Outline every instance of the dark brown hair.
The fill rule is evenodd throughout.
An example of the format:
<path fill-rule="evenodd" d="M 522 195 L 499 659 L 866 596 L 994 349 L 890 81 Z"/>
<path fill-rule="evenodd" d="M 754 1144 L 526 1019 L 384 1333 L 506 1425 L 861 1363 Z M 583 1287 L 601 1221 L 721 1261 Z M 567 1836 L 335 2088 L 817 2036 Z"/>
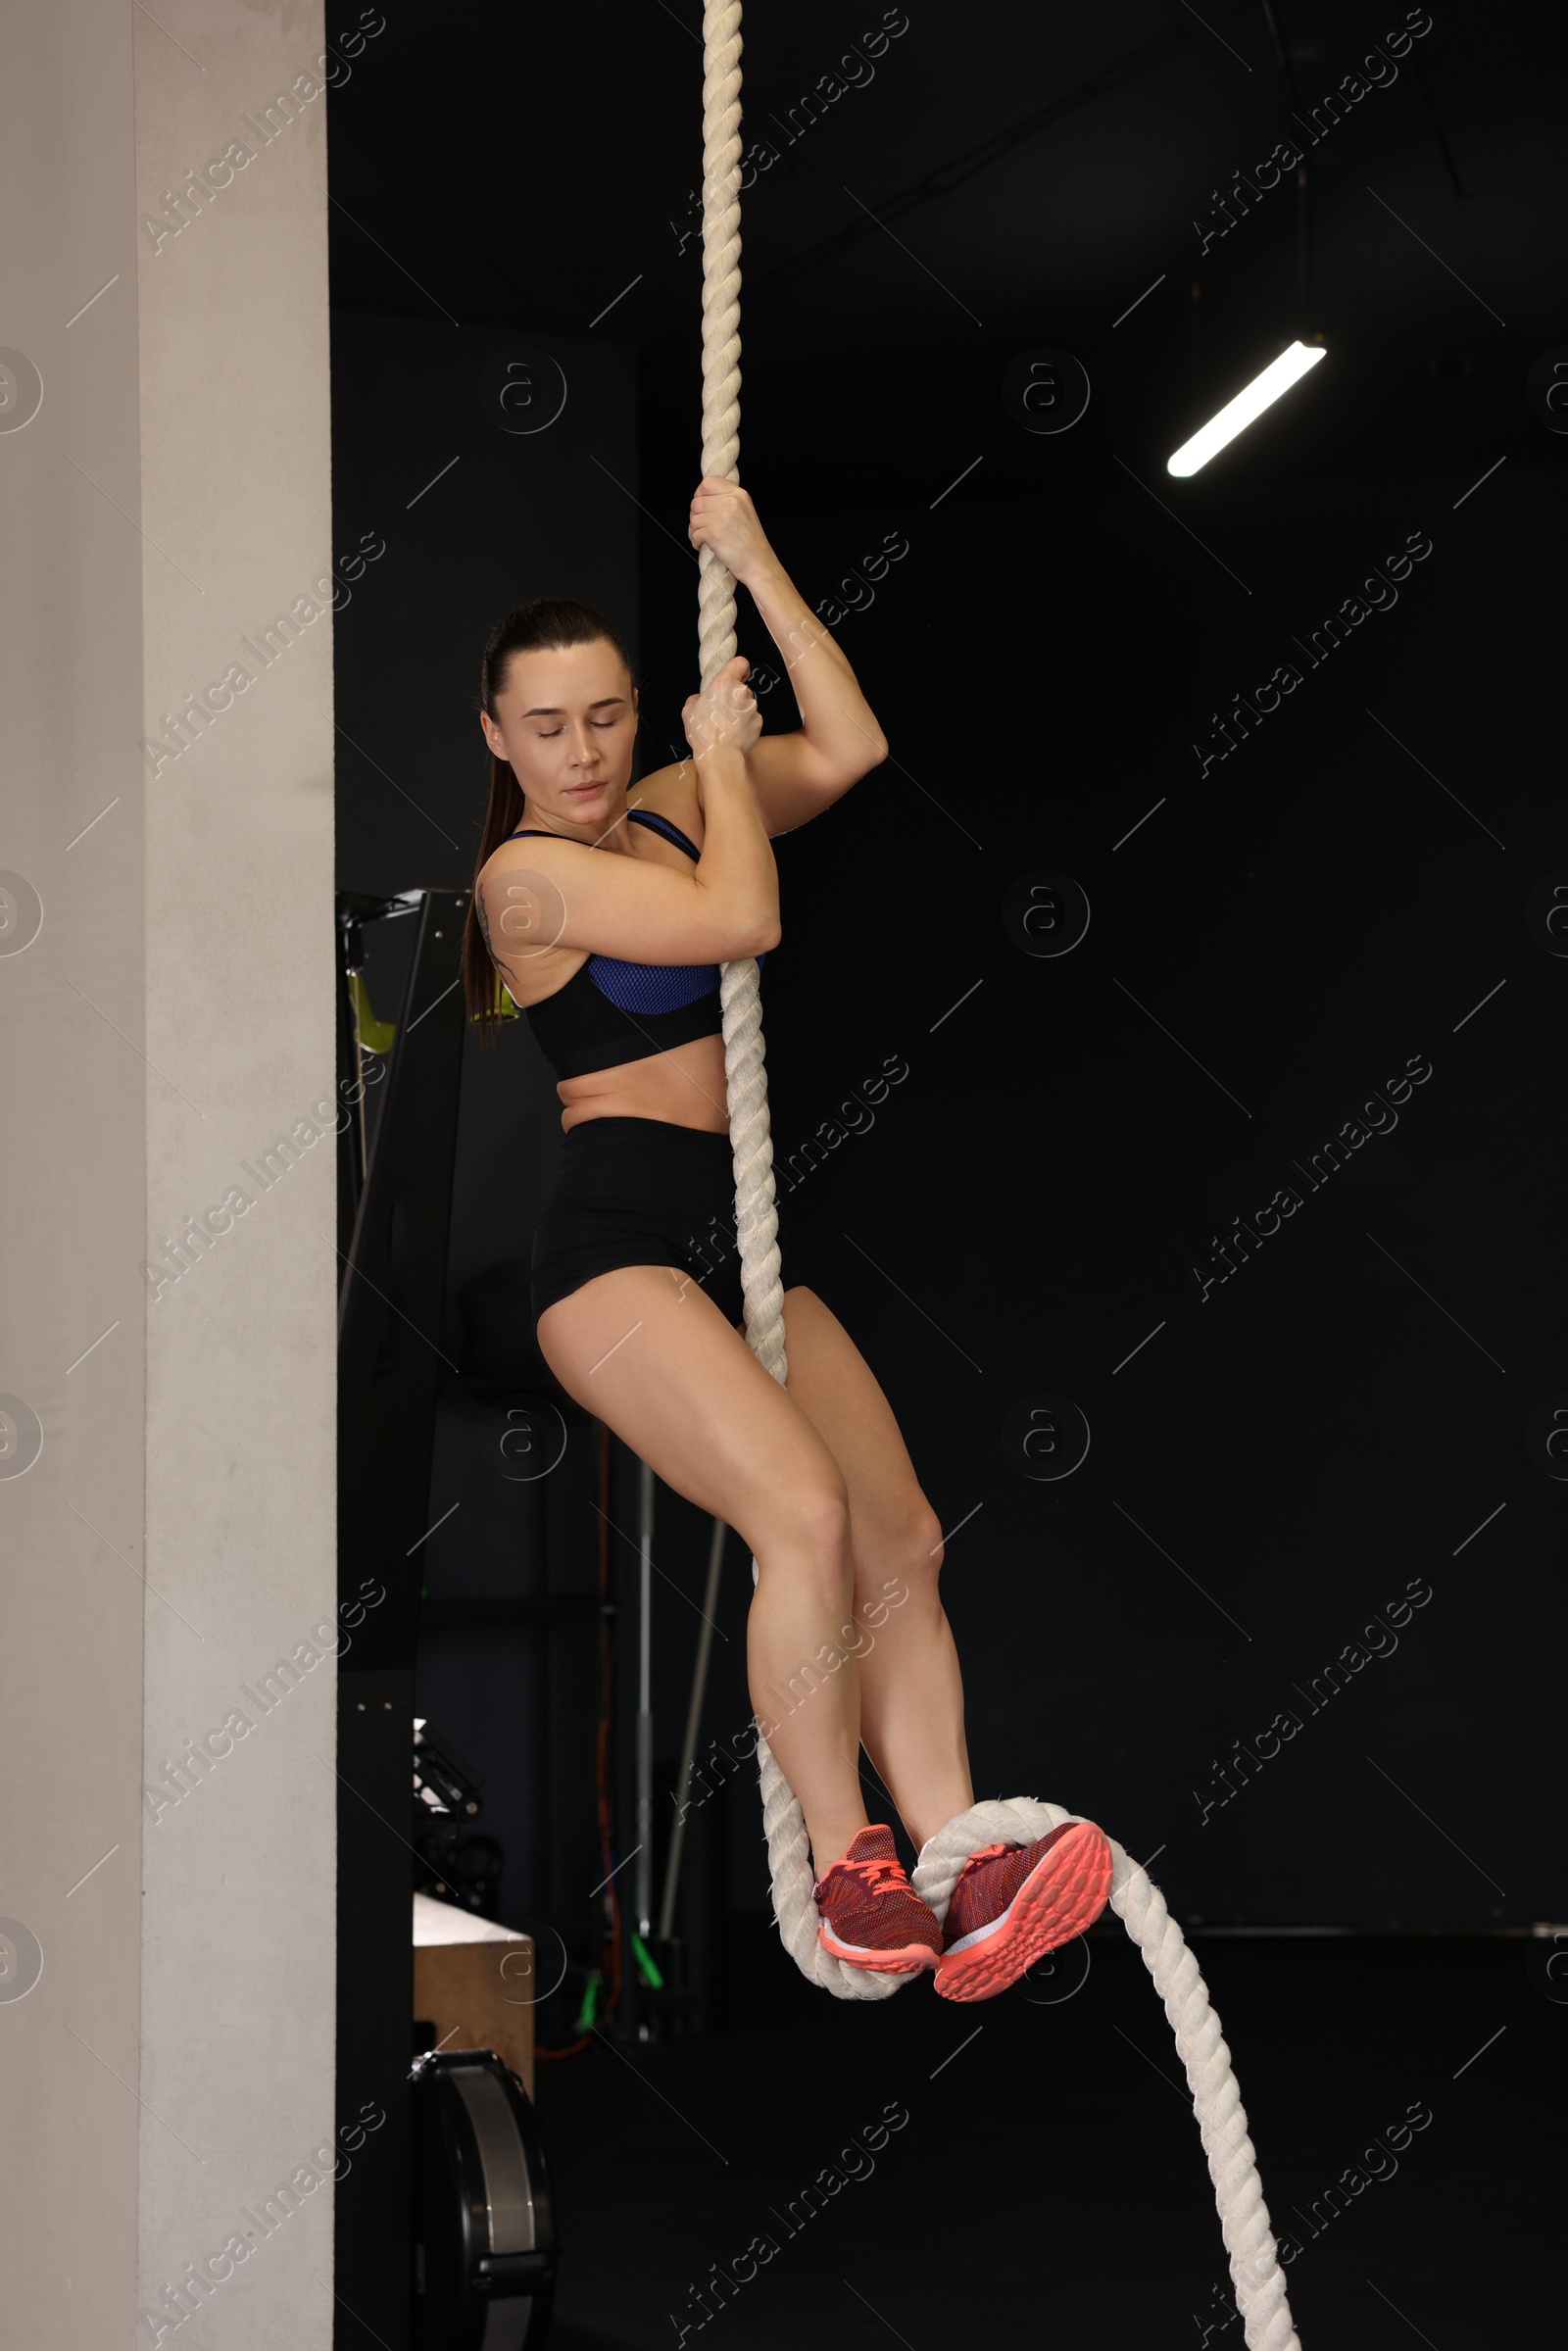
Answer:
<path fill-rule="evenodd" d="M 618 635 L 596 611 L 573 601 L 541 599 L 511 610 L 492 631 L 481 658 L 480 707 L 494 720 L 514 656 L 528 650 L 552 651 L 605 641 L 618 653 L 630 675 L 632 663 Z M 478 915 L 478 876 L 498 846 L 514 831 L 523 812 L 524 795 L 509 760 L 487 751 L 490 775 L 489 800 L 478 851 L 463 941 L 462 966 L 468 1016 L 478 1022 L 483 1041 L 491 1042 L 500 1016 L 500 983 L 496 967 L 486 946 Z"/>

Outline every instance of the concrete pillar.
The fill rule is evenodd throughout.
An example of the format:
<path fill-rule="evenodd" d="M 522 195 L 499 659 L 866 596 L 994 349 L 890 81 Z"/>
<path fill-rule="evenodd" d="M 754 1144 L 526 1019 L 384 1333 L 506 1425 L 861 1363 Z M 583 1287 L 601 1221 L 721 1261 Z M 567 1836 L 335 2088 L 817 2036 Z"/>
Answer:
<path fill-rule="evenodd" d="M 0 1025 L 8 1164 L 0 1244 L 0 1536 L 7 1563 L 0 1776 L 10 1822 L 0 1895 L 0 2178 L 8 2337 L 76 2351 L 172 2340 L 183 2294 L 182 2344 L 328 2346 L 332 2331 L 333 2066 L 334 1209 L 332 951 L 332 700 L 324 81 L 320 0 L 262 10 L 200 0 L 55 0 L 6 19 L 0 172 L 13 240 L 0 350 L 0 519 L 11 563 L 0 655 Z"/>

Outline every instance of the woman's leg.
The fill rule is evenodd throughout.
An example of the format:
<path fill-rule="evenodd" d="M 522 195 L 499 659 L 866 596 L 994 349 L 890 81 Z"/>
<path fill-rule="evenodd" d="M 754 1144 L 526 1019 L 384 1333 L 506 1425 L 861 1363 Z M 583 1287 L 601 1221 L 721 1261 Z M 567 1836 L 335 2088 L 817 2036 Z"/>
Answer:
<path fill-rule="evenodd" d="M 860 1738 L 916 1846 L 973 1800 L 964 1735 L 961 1680 L 956 1647 L 937 1591 L 943 1548 L 940 1525 L 919 1486 L 889 1402 L 847 1331 L 813 1291 L 797 1287 L 787 1294 L 785 1306 L 789 1395 L 825 1439 L 844 1478 L 849 1502 L 858 1628 L 864 1628 L 859 1657 Z"/>
<path fill-rule="evenodd" d="M 862 1739 L 917 1846 L 973 1801 L 962 1724 L 962 1693 L 956 1649 L 936 1590 L 943 1545 L 939 1524 L 920 1490 L 889 1404 L 847 1332 L 814 1292 L 793 1287 L 785 1299 L 790 1394 L 829 1443 L 849 1494 L 855 1577 Z M 938 1992 L 958 2002 L 989 1998 L 1015 1981 L 1044 1953 L 1083 1933 L 1102 1911 L 1109 1889 L 1112 1858 L 1102 1831 L 1082 1822 L 974 1862 L 957 1886 L 945 1921 L 949 1942 L 934 1977 Z"/>
<path fill-rule="evenodd" d="M 579 1404 L 602 1419 L 671 1488 L 735 1529 L 759 1560 L 759 1582 L 748 1624 L 748 1663 L 753 1703 L 806 1820 L 818 1881 L 867 1823 L 858 1774 L 860 1708 L 851 1611 L 855 1596 L 847 1484 L 827 1445 L 801 1406 L 762 1369 L 741 1336 L 696 1284 L 665 1267 L 636 1266 L 601 1274 L 545 1310 L 538 1323 L 539 1345 L 555 1376 Z"/>

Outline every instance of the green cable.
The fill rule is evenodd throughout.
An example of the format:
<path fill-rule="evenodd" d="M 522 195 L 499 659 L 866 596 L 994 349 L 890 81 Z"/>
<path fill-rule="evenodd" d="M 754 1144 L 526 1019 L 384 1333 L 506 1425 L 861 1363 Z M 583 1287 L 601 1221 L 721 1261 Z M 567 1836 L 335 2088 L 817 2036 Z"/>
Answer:
<path fill-rule="evenodd" d="M 599 2000 L 602 1984 L 602 1978 L 599 1969 L 594 1969 L 589 1976 L 574 2026 L 575 2032 L 579 2036 L 593 2030 L 599 2011 Z"/>
<path fill-rule="evenodd" d="M 655 1990 L 664 1989 L 664 1978 L 639 1935 L 633 1930 L 630 1939 L 634 1956 L 648 1985 Z"/>

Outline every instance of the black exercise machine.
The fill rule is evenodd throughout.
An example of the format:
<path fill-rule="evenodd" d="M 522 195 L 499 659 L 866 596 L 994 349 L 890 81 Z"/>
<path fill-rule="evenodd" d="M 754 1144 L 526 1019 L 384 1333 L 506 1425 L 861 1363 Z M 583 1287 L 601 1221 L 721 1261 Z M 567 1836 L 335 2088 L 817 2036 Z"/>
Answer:
<path fill-rule="evenodd" d="M 459 960 L 467 894 L 418 890 L 381 899 L 345 892 L 337 904 L 339 1097 L 351 1112 L 339 1140 L 339 1579 L 357 1629 L 339 1669 L 338 2102 L 345 2113 L 375 2101 L 387 2115 L 371 2160 L 355 2164 L 336 2190 L 337 2351 L 540 2350 L 554 2290 L 558 2239 L 537 2125 L 523 2085 L 493 2051 L 413 2052 L 413 1890 L 483 1909 L 502 1856 L 466 1831 L 480 1807 L 480 1778 L 434 1724 L 414 1722 L 417 1635 L 581 1622 L 619 1651 L 615 1677 L 638 1693 L 624 1747 L 632 1778 L 609 1817 L 636 1818 L 628 1918 L 618 1920 L 619 2029 L 643 2039 L 705 2029 L 718 2001 L 713 1870 L 690 1867 L 721 1856 L 724 1789 L 687 1816 L 719 1588 L 724 1530 L 714 1523 L 680 1764 L 667 1819 L 656 1814 L 650 1667 L 654 1478 L 555 1386 L 518 1315 L 525 1266 L 495 1268 L 479 1282 L 462 1345 L 451 1336 L 446 1288 L 466 1020 Z M 456 1390 L 486 1401 L 505 1457 L 518 1396 L 608 1448 L 635 1479 L 636 1606 L 618 1618 L 615 1578 L 602 1565 L 600 1591 L 420 1600 L 437 1411 Z M 376 1021 L 365 983 L 368 958 L 380 974 L 401 959 L 407 967 L 395 1019 Z M 656 1904 L 655 1848 L 663 1844 L 662 1886 Z M 363 1592 L 380 1587 L 386 1597 L 366 1610 Z"/>
<path fill-rule="evenodd" d="M 553 2291 L 557 2236 L 534 2115 L 521 2084 L 489 2050 L 430 2053 L 412 2070 L 414 1849 L 409 1837 L 419 1577 L 408 1564 L 425 1531 L 438 1385 L 451 1364 L 441 1343 L 466 1017 L 458 964 L 466 895 L 425 890 L 381 900 L 347 894 L 338 901 L 340 1098 L 353 1112 L 340 1137 L 339 1581 L 352 1605 L 370 1582 L 386 1592 L 374 1611 L 360 1610 L 353 1647 L 339 1668 L 338 2108 L 377 2101 L 388 2117 L 371 2159 L 354 2165 L 336 2190 L 336 2343 L 341 2351 L 411 2351 L 411 2345 L 512 2351 L 541 2343 Z M 389 1057 L 367 1050 L 361 1019 L 366 926 L 402 920 L 414 926 L 412 955 Z M 459 1772 L 441 1775 L 460 1805 Z"/>

